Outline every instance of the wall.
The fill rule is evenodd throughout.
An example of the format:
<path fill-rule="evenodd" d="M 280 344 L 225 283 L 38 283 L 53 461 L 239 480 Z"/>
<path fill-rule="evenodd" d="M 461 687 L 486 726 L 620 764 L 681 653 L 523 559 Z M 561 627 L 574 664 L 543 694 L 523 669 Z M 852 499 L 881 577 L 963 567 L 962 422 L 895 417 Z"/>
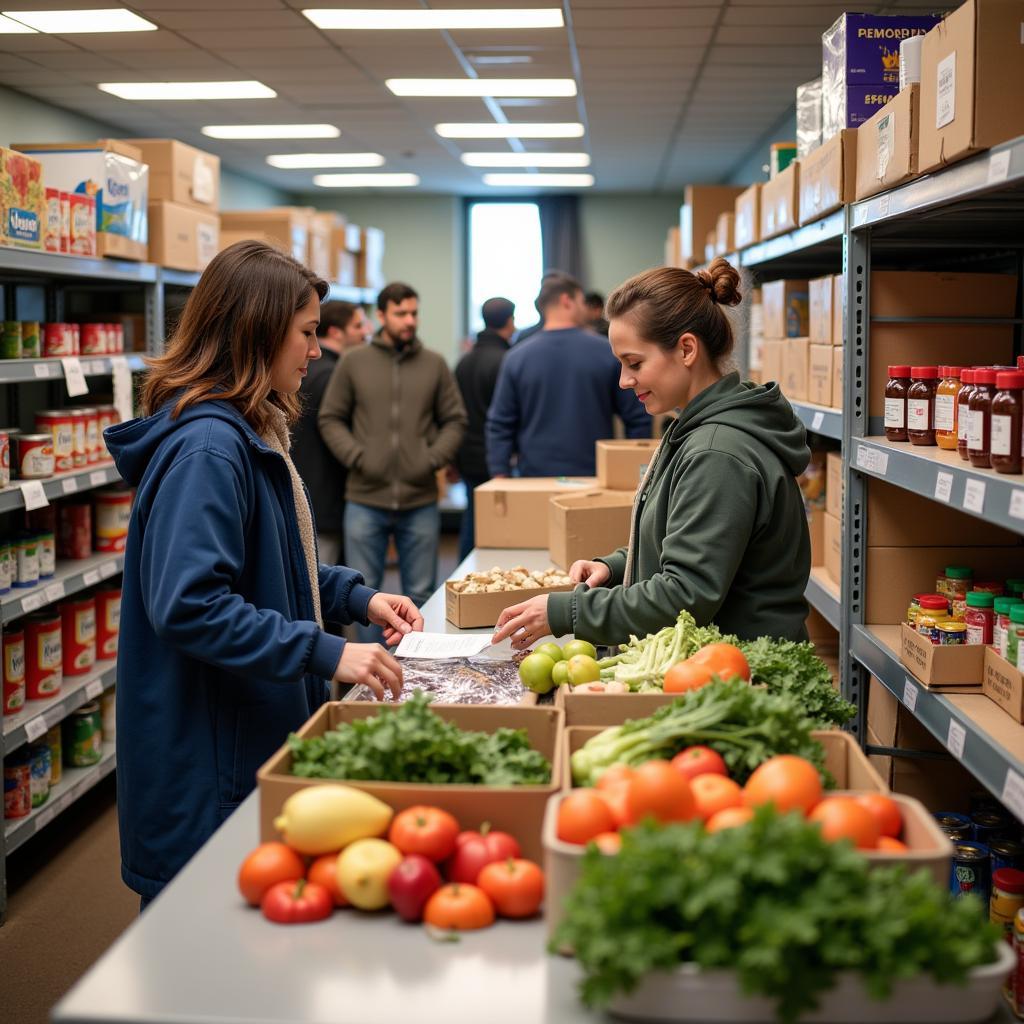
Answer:
<path fill-rule="evenodd" d="M 796 108 L 794 104 L 777 122 L 767 129 L 765 133 L 751 148 L 747 157 L 745 157 L 729 176 L 728 181 L 733 184 L 748 184 L 767 181 L 768 176 L 763 168 L 769 164 L 770 146 L 775 141 L 796 140 Z"/>

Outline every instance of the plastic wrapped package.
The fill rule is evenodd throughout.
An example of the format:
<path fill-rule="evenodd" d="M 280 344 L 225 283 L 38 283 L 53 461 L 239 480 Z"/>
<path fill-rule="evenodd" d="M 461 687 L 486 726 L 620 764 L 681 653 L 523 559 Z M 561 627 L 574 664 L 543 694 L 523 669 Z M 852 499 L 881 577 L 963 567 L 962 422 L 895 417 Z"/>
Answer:
<path fill-rule="evenodd" d="M 428 660 L 403 659 L 403 688 L 398 699 L 405 702 L 417 688 L 430 695 L 436 703 L 443 704 L 512 705 L 521 703 L 529 692 L 523 685 L 518 674 L 518 663 L 524 655 L 517 655 L 513 660 L 504 655 L 501 659 L 483 654 L 472 658 Z M 375 700 L 372 690 L 365 686 L 357 686 L 351 693 L 351 700 Z"/>
<path fill-rule="evenodd" d="M 820 146 L 822 141 L 822 77 L 796 87 L 796 128 L 797 156 L 801 159 Z"/>

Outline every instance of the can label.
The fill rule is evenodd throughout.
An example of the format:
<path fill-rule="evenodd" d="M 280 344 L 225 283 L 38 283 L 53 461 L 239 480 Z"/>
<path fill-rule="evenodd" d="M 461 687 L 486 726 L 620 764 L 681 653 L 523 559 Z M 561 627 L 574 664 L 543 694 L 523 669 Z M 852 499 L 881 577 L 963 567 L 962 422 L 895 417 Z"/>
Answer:
<path fill-rule="evenodd" d="M 19 631 L 5 634 L 3 638 L 3 714 L 15 713 L 23 707 L 25 699 L 25 657 L 24 634 Z"/>
<path fill-rule="evenodd" d="M 45 193 L 45 201 L 43 231 L 43 243 L 45 251 L 51 253 L 61 253 L 62 233 L 61 194 L 58 189 L 46 188 Z"/>
<path fill-rule="evenodd" d="M 51 754 L 48 746 L 44 743 L 31 747 L 31 779 L 30 783 L 32 808 L 40 806 L 46 802 L 49 796 L 51 781 Z"/>
<path fill-rule="evenodd" d="M 97 494 L 95 504 L 95 534 L 97 551 L 124 551 L 131 514 L 132 494 L 122 492 L 114 494 Z"/>
<path fill-rule="evenodd" d="M 61 727 L 59 723 L 46 732 L 46 742 L 50 749 L 51 755 L 51 786 L 55 785 L 60 781 L 62 774 L 62 734 Z"/>
<path fill-rule="evenodd" d="M 77 468 L 86 466 L 88 461 L 87 435 L 87 424 L 85 414 L 73 413 L 72 418 L 73 446 L 73 465 Z"/>
<path fill-rule="evenodd" d="M 19 475 L 21 479 L 42 479 L 52 476 L 54 472 L 54 453 L 51 439 L 32 441 L 27 440 L 23 437 L 16 437 L 15 444 L 18 456 L 18 463 Z"/>
<path fill-rule="evenodd" d="M 953 432 L 955 425 L 955 417 L 956 403 L 953 395 L 937 395 L 935 399 L 935 429 L 947 432 Z"/>
<path fill-rule="evenodd" d="M 59 618 L 47 617 L 36 621 L 28 620 L 26 624 L 26 690 L 28 699 L 44 699 L 59 693 L 62 682 L 62 646 L 61 623 Z"/>
<path fill-rule="evenodd" d="M 39 579 L 49 578 L 55 576 L 56 558 L 56 548 L 54 534 L 42 534 L 39 538 Z"/>
<path fill-rule="evenodd" d="M 87 415 L 86 420 L 86 436 L 87 462 L 90 464 L 96 463 L 100 461 L 100 451 L 99 418 L 98 412 L 94 411 Z"/>
<path fill-rule="evenodd" d="M 96 663 L 96 625 L 95 606 L 92 600 L 67 603 L 60 606 L 62 623 L 63 659 L 64 674 L 73 676 L 84 674 Z"/>
<path fill-rule="evenodd" d="M 42 414 L 36 416 L 36 429 L 41 433 L 47 433 L 51 434 L 55 469 L 58 473 L 73 469 L 74 441 L 71 417 Z"/>
<path fill-rule="evenodd" d="M 888 428 L 896 428 L 901 429 L 905 427 L 905 418 L 906 402 L 902 399 L 896 399 L 886 398 L 884 408 L 884 425 Z"/>
<path fill-rule="evenodd" d="M 14 581 L 15 560 L 12 557 L 12 551 L 9 543 L 4 542 L 0 544 L 0 593 L 6 593 L 10 591 Z"/>
<path fill-rule="evenodd" d="M 931 402 L 927 399 L 908 399 L 908 428 L 912 430 L 925 431 L 930 429 L 929 421 L 931 409 Z"/>
<path fill-rule="evenodd" d="M 29 763 L 5 764 L 4 769 L 4 819 L 16 819 L 26 817 L 30 814 L 32 805 L 31 790 L 31 769 Z"/>
<path fill-rule="evenodd" d="M 92 518 L 91 507 L 87 504 L 65 504 L 60 505 L 59 528 L 59 553 L 61 557 L 71 559 L 87 559 L 92 553 Z"/>
<path fill-rule="evenodd" d="M 16 564 L 14 586 L 18 588 L 27 588 L 35 586 L 39 580 L 39 552 L 37 539 L 33 538 L 16 542 Z"/>
<path fill-rule="evenodd" d="M 21 325 L 22 331 L 22 358 L 39 358 L 41 354 L 40 323 L 33 321 L 23 321 Z"/>
<path fill-rule="evenodd" d="M 66 730 L 64 738 L 65 760 L 68 767 L 84 767 L 97 763 L 102 755 L 102 737 L 100 711 L 97 705 L 93 704 L 80 709 L 66 722 Z"/>
<path fill-rule="evenodd" d="M 100 355 L 106 353 L 106 333 L 104 325 L 96 323 L 86 323 L 81 326 L 81 354 L 86 355 Z"/>
<path fill-rule="evenodd" d="M 99 590 L 96 595 L 97 641 L 97 656 L 102 659 L 111 659 L 116 657 L 118 652 L 119 622 L 121 605 L 121 590 Z"/>

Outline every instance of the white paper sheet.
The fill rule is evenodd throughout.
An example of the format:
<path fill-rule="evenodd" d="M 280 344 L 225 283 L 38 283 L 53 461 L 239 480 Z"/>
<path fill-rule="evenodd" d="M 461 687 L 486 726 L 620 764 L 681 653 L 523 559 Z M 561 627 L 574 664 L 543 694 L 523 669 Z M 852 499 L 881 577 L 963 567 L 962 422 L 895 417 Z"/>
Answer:
<path fill-rule="evenodd" d="M 491 645 L 490 634 L 453 634 L 422 632 L 411 632 L 403 636 L 395 652 L 396 657 L 423 659 L 445 659 L 471 657 L 481 652 Z"/>

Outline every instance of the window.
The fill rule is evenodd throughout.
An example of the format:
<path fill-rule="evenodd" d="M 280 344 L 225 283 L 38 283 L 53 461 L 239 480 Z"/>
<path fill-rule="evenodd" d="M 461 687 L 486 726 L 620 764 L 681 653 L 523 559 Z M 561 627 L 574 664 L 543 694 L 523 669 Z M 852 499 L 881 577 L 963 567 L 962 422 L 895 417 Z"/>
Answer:
<path fill-rule="evenodd" d="M 468 244 L 468 297 L 467 322 L 472 335 L 482 329 L 481 306 L 487 299 L 498 296 L 506 297 L 516 305 L 516 326 L 521 329 L 535 323 L 538 318 L 534 305 L 543 273 L 543 263 L 539 206 L 534 202 L 511 202 L 472 202 L 469 207 Z"/>

